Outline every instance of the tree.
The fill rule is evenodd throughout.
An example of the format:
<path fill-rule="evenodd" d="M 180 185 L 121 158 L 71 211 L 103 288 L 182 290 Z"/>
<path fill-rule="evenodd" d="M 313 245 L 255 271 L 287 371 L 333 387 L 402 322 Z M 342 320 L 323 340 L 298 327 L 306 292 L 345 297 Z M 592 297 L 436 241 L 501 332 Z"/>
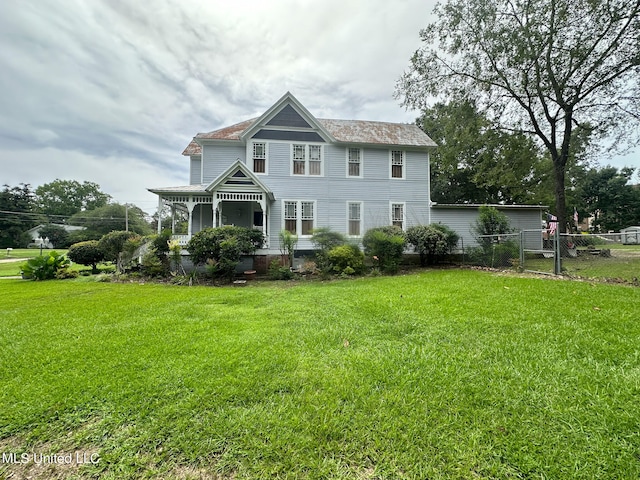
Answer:
<path fill-rule="evenodd" d="M 134 205 L 124 205 L 116 203 L 112 203 L 92 210 L 80 212 L 73 215 L 68 220 L 69 224 L 81 226 L 85 226 L 87 230 L 83 235 L 96 235 L 101 236 L 113 231 L 119 231 L 126 230 L 127 220 L 128 222 L 128 231 L 136 233 L 140 235 L 147 235 L 152 233 L 151 228 L 145 218 L 146 214 L 138 207 Z"/>
<path fill-rule="evenodd" d="M 583 207 L 579 212 L 595 217 L 593 224 L 597 231 L 617 231 L 628 226 L 640 224 L 640 189 L 633 185 L 629 184 L 634 172 L 633 168 L 624 168 L 619 171 L 614 167 L 609 166 L 602 168 L 589 170 L 577 193 L 578 204 Z"/>
<path fill-rule="evenodd" d="M 97 273 L 97 264 L 104 260 L 104 253 L 100 247 L 97 240 L 89 240 L 71 245 L 67 254 L 72 261 L 83 265 L 92 266 L 92 273 Z"/>
<path fill-rule="evenodd" d="M 17 247 L 26 247 L 31 240 L 24 232 L 37 225 L 42 219 L 34 213 L 33 193 L 29 184 L 22 183 L 17 186 L 11 187 L 5 183 L 4 188 L 0 193 L 0 248 Z"/>
<path fill-rule="evenodd" d="M 81 183 L 75 180 L 63 180 L 57 179 L 52 182 L 37 187 L 35 191 L 37 208 L 42 214 L 68 217 L 80 211 L 90 210 L 107 205 L 111 198 L 111 196 L 101 191 L 99 185 L 95 183 L 85 181 Z"/>
<path fill-rule="evenodd" d="M 426 47 L 415 52 L 408 71 L 399 79 L 395 93 L 405 106 L 423 109 L 438 95 L 453 100 L 473 99 L 492 121 L 506 129 L 530 134 L 537 138 L 549 154 L 553 167 L 555 206 L 561 230 L 565 230 L 567 214 L 565 192 L 565 175 L 576 137 L 586 132 L 591 139 L 615 137 L 619 146 L 640 130 L 627 127 L 640 119 L 640 0 L 449 0 L 435 8 L 437 20 L 419 33 Z"/>
<path fill-rule="evenodd" d="M 485 236 L 498 235 L 504 235 L 512 232 L 509 219 L 503 212 L 492 206 L 483 205 L 479 207 L 479 214 L 473 229 L 477 238 L 481 238 Z"/>
<path fill-rule="evenodd" d="M 536 203 L 542 198 L 540 186 L 547 165 L 538 148 L 529 136 L 520 133 L 506 132 L 495 129 L 485 114 L 478 111 L 474 101 L 465 100 L 446 103 L 437 103 L 432 107 L 426 109 L 418 120 L 418 124 L 439 146 L 431 155 L 431 200 L 440 203 Z"/>

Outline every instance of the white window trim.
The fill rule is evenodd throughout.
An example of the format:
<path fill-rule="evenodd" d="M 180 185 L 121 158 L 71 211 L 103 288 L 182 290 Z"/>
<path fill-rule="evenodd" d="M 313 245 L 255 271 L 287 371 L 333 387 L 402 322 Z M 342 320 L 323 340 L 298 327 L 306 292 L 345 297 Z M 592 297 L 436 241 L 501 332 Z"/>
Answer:
<path fill-rule="evenodd" d="M 347 147 L 345 152 L 346 164 L 346 178 L 363 178 L 364 160 L 364 149 L 360 147 Z M 349 151 L 352 149 L 358 149 L 360 152 L 359 175 L 349 175 L 349 168 L 350 164 L 349 159 Z"/>
<path fill-rule="evenodd" d="M 364 210 L 363 203 L 365 202 L 359 201 L 346 201 L 346 233 L 349 238 L 361 238 L 363 235 L 363 214 Z M 360 235 L 349 235 L 350 221 L 350 204 L 359 204 L 360 210 Z"/>
<path fill-rule="evenodd" d="M 402 222 L 402 230 L 406 230 L 407 226 L 406 219 L 407 215 L 406 202 L 396 201 L 390 201 L 389 204 L 389 225 L 393 225 L 394 218 L 393 217 L 393 206 L 396 205 L 402 205 L 402 211 L 403 215 Z"/>
<path fill-rule="evenodd" d="M 389 178 L 392 180 L 402 180 L 406 179 L 407 159 L 407 155 L 405 150 L 401 150 L 391 149 L 389 152 Z M 392 172 L 393 174 L 393 154 L 394 150 L 402 153 L 402 177 L 393 177 Z"/>
<path fill-rule="evenodd" d="M 269 169 L 269 142 L 256 140 L 247 143 L 247 150 L 246 157 L 248 160 L 245 164 L 253 174 L 259 176 L 264 175 L 268 175 Z M 253 160 L 253 145 L 260 143 L 265 144 L 265 173 L 259 173 L 254 171 Z"/>
<path fill-rule="evenodd" d="M 292 142 L 290 145 L 290 176 L 299 177 L 324 177 L 325 173 L 325 153 L 324 144 L 320 143 L 306 142 Z M 303 145 L 305 148 L 305 156 L 304 160 L 305 164 L 305 171 L 304 175 L 294 173 L 294 145 Z M 320 146 L 320 175 L 310 175 L 310 146 Z"/>
<path fill-rule="evenodd" d="M 290 202 L 291 203 L 296 202 L 296 235 L 300 238 L 309 238 L 313 235 L 302 235 L 302 203 L 313 203 L 313 224 L 312 229 L 315 229 L 317 226 L 318 210 L 317 212 L 317 200 L 303 200 L 287 199 L 283 199 L 281 203 L 281 230 L 284 230 L 286 225 L 285 216 L 285 204 Z"/>

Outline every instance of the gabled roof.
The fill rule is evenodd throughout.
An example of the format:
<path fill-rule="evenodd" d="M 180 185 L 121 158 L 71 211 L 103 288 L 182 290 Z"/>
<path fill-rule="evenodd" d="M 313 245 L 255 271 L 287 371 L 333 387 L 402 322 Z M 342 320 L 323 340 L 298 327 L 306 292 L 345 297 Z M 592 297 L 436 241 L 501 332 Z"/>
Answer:
<path fill-rule="evenodd" d="M 283 110 L 288 109 L 298 117 L 296 127 L 303 128 L 312 129 L 318 133 L 325 141 L 332 141 L 333 139 L 323 126 L 290 92 L 287 92 L 271 107 L 245 130 L 240 135 L 240 139 L 244 141 L 253 136 L 261 127 L 271 125 L 276 126 L 285 126 L 277 121 L 277 117 Z"/>
<path fill-rule="evenodd" d="M 205 187 L 206 192 L 212 192 L 227 184 L 231 188 L 237 187 L 244 188 L 256 187 L 266 194 L 270 200 L 274 200 L 274 196 L 271 190 L 261 182 L 255 174 L 252 173 L 242 161 L 236 160 L 233 164 L 222 173 L 215 180 Z"/>
<path fill-rule="evenodd" d="M 206 133 L 198 133 L 185 149 L 182 155 L 200 155 L 202 150 L 199 140 L 215 140 L 244 142 L 263 126 L 267 126 L 285 108 L 293 108 L 307 123 L 308 128 L 316 130 L 329 141 L 348 144 L 387 145 L 392 146 L 425 148 L 437 146 L 435 142 L 415 124 L 354 120 L 316 119 L 292 94 L 288 92 L 260 117 L 244 121 L 221 129 Z"/>
<path fill-rule="evenodd" d="M 87 228 L 84 226 L 77 226 L 65 224 L 50 223 L 46 225 L 44 224 L 40 224 L 26 231 L 28 234 L 35 233 L 46 226 L 51 226 L 60 227 L 64 229 L 65 231 L 70 232 L 84 230 Z"/>

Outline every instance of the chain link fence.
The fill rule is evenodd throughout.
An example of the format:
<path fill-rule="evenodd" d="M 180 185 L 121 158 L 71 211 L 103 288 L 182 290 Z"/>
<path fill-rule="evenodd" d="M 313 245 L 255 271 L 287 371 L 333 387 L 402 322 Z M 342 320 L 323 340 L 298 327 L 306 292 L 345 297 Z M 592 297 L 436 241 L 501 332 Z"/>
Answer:
<path fill-rule="evenodd" d="M 514 234 L 483 236 L 478 238 L 476 244 L 469 246 L 460 241 L 451 258 L 456 264 L 515 270 L 574 277 L 600 279 L 638 284 L 640 276 L 640 242 L 632 242 L 623 234 L 558 234 L 550 235 L 547 230 L 524 230 Z"/>

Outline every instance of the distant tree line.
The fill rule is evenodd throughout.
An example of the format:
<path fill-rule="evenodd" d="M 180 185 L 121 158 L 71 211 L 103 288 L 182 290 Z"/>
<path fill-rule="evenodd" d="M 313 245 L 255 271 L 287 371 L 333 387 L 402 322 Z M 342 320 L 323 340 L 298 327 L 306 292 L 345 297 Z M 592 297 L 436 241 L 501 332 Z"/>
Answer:
<path fill-rule="evenodd" d="M 549 205 L 555 215 L 555 187 L 552 176 L 553 166 L 548 154 L 527 134 L 497 128 L 471 100 L 437 103 L 431 107 L 425 107 L 416 123 L 439 145 L 431 154 L 431 200 L 438 203 L 515 204 Z M 580 218 L 593 217 L 592 226 L 598 231 L 617 231 L 630 225 L 640 225 L 640 186 L 633 183 L 636 169 L 597 165 L 588 155 L 590 138 L 586 135 L 574 138 L 574 147 L 567 162 L 566 187 L 566 211 L 562 217 L 572 219 L 575 208 Z"/>
<path fill-rule="evenodd" d="M 138 206 L 113 202 L 111 196 L 101 191 L 99 185 L 92 182 L 56 179 L 33 190 L 30 184 L 22 183 L 16 186 L 4 185 L 0 195 L 0 248 L 12 248 L 26 247 L 32 240 L 27 231 L 39 225 L 43 225 L 39 233 L 42 238 L 47 238 L 58 248 L 65 248 L 74 243 L 89 240 L 95 240 L 112 231 L 127 230 L 145 236 L 153 231 L 146 214 Z M 84 230 L 69 232 L 59 225 L 85 226 Z"/>

